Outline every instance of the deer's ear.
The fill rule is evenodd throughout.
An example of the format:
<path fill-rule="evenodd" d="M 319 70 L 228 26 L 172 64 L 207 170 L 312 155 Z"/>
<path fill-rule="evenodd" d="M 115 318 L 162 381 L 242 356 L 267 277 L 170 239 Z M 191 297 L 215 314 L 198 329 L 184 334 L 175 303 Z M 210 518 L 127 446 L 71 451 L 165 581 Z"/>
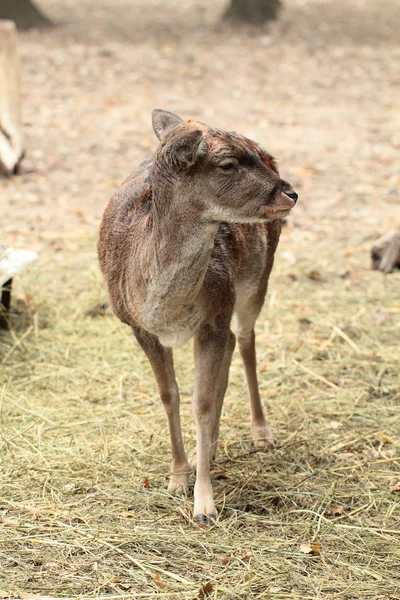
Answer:
<path fill-rule="evenodd" d="M 159 109 L 154 109 L 152 112 L 152 123 L 153 129 L 157 137 L 162 142 L 166 137 L 175 127 L 184 122 L 181 118 L 175 114 L 168 111 L 163 110 Z"/>
<path fill-rule="evenodd" d="M 182 136 L 168 143 L 165 148 L 165 152 L 166 160 L 172 165 L 182 169 L 187 169 L 194 165 L 197 160 L 206 153 L 207 148 L 206 143 L 203 137 L 203 132 L 199 130 L 195 130 L 189 132 Z"/>

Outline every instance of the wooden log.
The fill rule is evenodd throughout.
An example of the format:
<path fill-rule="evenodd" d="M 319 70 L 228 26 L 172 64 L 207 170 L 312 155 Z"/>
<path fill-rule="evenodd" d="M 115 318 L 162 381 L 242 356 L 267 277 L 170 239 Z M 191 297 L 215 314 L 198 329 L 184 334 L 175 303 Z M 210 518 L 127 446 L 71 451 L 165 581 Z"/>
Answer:
<path fill-rule="evenodd" d="M 6 175 L 16 174 L 23 155 L 20 98 L 20 64 L 17 49 L 17 39 L 15 23 L 9 20 L 0 20 L 0 170 Z"/>
<path fill-rule="evenodd" d="M 400 269 L 400 230 L 392 230 L 387 233 L 376 240 L 371 249 L 372 269 L 375 270 L 379 270 L 385 273 L 391 273 L 396 267 Z"/>

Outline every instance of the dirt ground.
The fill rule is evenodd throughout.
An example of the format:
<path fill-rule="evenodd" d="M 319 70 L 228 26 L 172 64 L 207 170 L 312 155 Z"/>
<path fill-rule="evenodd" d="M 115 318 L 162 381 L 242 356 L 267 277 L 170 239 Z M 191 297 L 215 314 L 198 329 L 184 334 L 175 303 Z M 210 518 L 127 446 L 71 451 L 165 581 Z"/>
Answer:
<path fill-rule="evenodd" d="M 58 27 L 18 35 L 23 71 L 23 114 L 26 156 L 20 176 L 0 182 L 1 244 L 37 250 L 40 258 L 26 273 L 16 278 L 11 331 L 0 334 L 0 598 L 187 598 L 400 599 L 400 377 L 400 271 L 386 276 L 370 270 L 371 240 L 399 224 L 400 178 L 400 5 L 397 1 L 287 0 L 278 22 L 258 28 L 220 23 L 225 2 L 161 0 L 43 0 L 38 3 Z M 247 393 L 239 358 L 235 353 L 222 421 L 220 451 L 212 476 L 220 519 L 209 529 L 192 523 L 192 498 L 172 498 L 165 489 L 169 466 L 167 426 L 149 367 L 127 329 L 112 316 L 100 316 L 96 308 L 105 298 L 96 258 L 96 237 L 101 214 L 112 192 L 140 160 L 157 148 L 149 116 L 156 106 L 246 135 L 263 144 L 279 161 L 281 174 L 299 192 L 299 202 L 282 236 L 267 301 L 257 329 L 260 382 L 278 446 L 269 453 L 252 451 L 247 414 Z M 190 404 L 193 370 L 190 345 L 176 353 L 187 447 L 195 444 Z"/>

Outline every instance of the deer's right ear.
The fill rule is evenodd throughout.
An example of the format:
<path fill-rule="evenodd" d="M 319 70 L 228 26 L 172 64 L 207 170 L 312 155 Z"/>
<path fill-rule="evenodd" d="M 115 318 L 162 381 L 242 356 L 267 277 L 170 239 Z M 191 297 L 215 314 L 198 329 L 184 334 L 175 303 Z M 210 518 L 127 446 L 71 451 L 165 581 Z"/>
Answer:
<path fill-rule="evenodd" d="M 194 165 L 198 159 L 200 159 L 206 153 L 207 149 L 206 143 L 203 137 L 203 132 L 199 130 L 192 130 L 175 140 L 168 142 L 165 147 L 164 152 L 165 157 L 169 164 L 180 169 L 187 169 Z"/>
<path fill-rule="evenodd" d="M 162 142 L 172 130 L 184 121 L 181 118 L 175 114 L 171 112 L 159 109 L 154 109 L 152 112 L 152 123 L 153 129 L 157 137 Z"/>

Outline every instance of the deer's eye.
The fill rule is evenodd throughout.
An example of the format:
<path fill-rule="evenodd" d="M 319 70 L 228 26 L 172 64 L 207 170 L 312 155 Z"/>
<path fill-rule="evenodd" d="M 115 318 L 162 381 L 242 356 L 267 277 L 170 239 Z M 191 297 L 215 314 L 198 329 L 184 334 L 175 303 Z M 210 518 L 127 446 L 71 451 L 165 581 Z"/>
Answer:
<path fill-rule="evenodd" d="M 238 166 L 239 164 L 237 160 L 238 159 L 227 159 L 222 161 L 218 164 L 218 168 L 223 171 L 227 173 L 234 171 Z"/>

